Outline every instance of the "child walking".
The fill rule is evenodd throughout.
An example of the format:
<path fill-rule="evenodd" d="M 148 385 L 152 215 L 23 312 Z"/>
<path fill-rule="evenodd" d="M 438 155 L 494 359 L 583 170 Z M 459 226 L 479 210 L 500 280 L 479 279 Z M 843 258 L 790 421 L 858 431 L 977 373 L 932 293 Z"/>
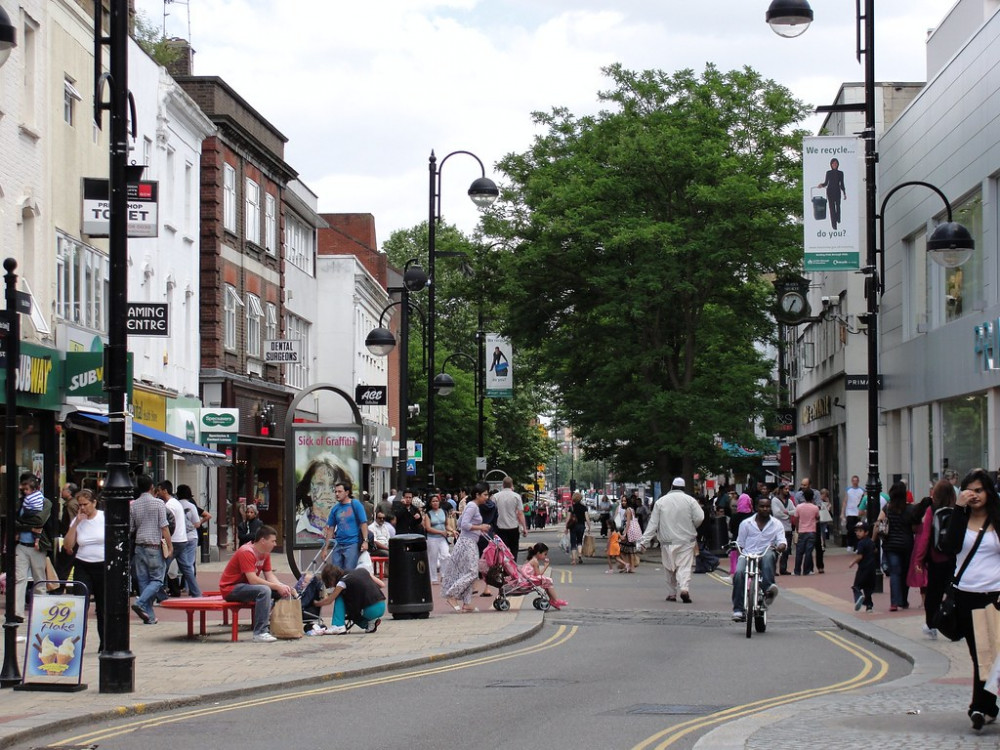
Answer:
<path fill-rule="evenodd" d="M 557 609 L 567 606 L 567 602 L 556 598 L 552 580 L 544 574 L 549 570 L 548 546 L 539 542 L 527 549 L 527 561 L 521 566 L 520 570 L 532 583 L 541 587 L 547 592 L 551 606 Z"/>
<path fill-rule="evenodd" d="M 621 534 L 613 524 L 609 524 L 610 530 L 607 551 L 608 568 L 604 573 L 627 572 L 629 568 L 628 564 L 622 559 L 620 545 Z M 617 567 L 612 564 L 617 562 Z"/>
<path fill-rule="evenodd" d="M 857 539 L 856 554 L 849 567 L 857 566 L 857 570 L 852 588 L 855 610 L 860 610 L 863 605 L 868 613 L 873 611 L 872 593 L 875 585 L 876 569 L 878 562 L 874 543 L 870 536 L 867 522 L 859 521 L 855 527 L 855 532 Z"/>

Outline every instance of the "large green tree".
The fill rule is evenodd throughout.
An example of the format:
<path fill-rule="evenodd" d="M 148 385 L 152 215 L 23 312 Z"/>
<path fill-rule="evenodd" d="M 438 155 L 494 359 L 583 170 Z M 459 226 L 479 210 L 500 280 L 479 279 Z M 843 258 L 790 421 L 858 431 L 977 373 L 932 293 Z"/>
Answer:
<path fill-rule="evenodd" d="M 561 107 L 533 117 L 544 130 L 527 152 L 507 155 L 499 165 L 510 181 L 484 228 L 517 249 L 503 255 L 504 316 L 516 348 L 537 350 L 543 377 L 558 389 L 560 419 L 571 424 L 590 458 L 608 460 L 621 475 L 667 481 L 674 473 L 723 468 L 724 457 L 715 445 L 715 435 L 753 444 L 752 424 L 764 407 L 764 386 L 771 370 L 759 347 L 773 336 L 771 274 L 798 266 L 802 252 L 796 217 L 801 207 L 800 122 L 807 111 L 786 89 L 748 69 L 723 73 L 710 64 L 700 76 L 687 69 L 670 75 L 660 71 L 630 72 L 617 64 L 605 70 L 615 87 L 599 96 L 608 109 L 595 116 L 577 117 Z"/>

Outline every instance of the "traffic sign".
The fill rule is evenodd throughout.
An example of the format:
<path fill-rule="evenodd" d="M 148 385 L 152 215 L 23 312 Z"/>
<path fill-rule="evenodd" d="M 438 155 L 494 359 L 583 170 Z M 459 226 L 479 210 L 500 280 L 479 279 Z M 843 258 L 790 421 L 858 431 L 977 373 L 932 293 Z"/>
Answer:
<path fill-rule="evenodd" d="M 406 465 L 406 472 L 408 476 L 415 476 L 417 472 L 416 471 L 416 460 L 408 458 Z"/>

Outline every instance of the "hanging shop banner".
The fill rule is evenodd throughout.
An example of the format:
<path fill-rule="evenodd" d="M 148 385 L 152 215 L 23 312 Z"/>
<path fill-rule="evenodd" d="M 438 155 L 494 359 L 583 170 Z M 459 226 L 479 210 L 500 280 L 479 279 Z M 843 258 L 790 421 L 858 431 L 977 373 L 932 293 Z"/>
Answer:
<path fill-rule="evenodd" d="M 295 534 L 294 549 L 315 548 L 321 546 L 328 516 L 337 502 L 333 486 L 340 481 L 350 482 L 357 498 L 362 462 L 362 429 L 360 425 L 329 425 L 294 423 L 290 440 L 294 455 L 294 493 L 287 493 L 294 503 Z M 363 516 L 357 520 L 359 524 L 365 521 Z"/>
<path fill-rule="evenodd" d="M 512 350 L 509 339 L 502 337 L 498 334 L 486 333 L 486 354 L 487 370 L 485 374 L 485 394 L 487 398 L 504 399 L 509 399 L 513 397 Z"/>
<path fill-rule="evenodd" d="M 22 341 L 19 345 L 20 352 L 16 369 L 16 381 L 17 405 L 21 407 L 57 411 L 62 407 L 62 359 L 58 350 Z M 6 367 L 0 369 L 0 383 L 5 384 L 0 390 L 0 403 L 5 403 L 6 391 Z"/>
<path fill-rule="evenodd" d="M 36 686 L 40 689 L 61 690 L 75 690 L 80 686 L 86 632 L 88 596 L 54 595 L 36 593 L 32 599 L 24 661 L 24 686 Z"/>
<path fill-rule="evenodd" d="M 131 402 L 133 418 L 137 422 L 162 432 L 167 431 L 167 419 L 166 396 L 136 388 L 133 393 Z"/>
<path fill-rule="evenodd" d="M 860 250 L 863 235 L 860 219 L 860 209 L 864 201 L 862 193 L 863 147 L 862 140 L 852 136 L 822 136 L 803 138 L 804 232 L 804 271 L 854 271 L 860 269 Z"/>
<path fill-rule="evenodd" d="M 127 184 L 128 217 L 127 222 L 127 233 L 129 238 L 153 238 L 158 236 L 158 183 L 153 180 Z M 82 232 L 92 237 L 109 237 L 110 202 L 109 197 L 110 191 L 108 179 L 83 178 L 83 211 Z"/>
<path fill-rule="evenodd" d="M 219 444 L 237 444 L 239 425 L 239 408 L 204 408 L 200 411 L 199 424 L 199 437 L 202 444 L 214 443 Z"/>
<path fill-rule="evenodd" d="M 105 398 L 107 394 L 104 389 L 104 371 L 105 365 L 103 352 L 82 352 L 67 352 L 63 366 L 63 385 L 66 397 L 76 397 Z M 126 382 L 131 396 L 133 385 L 133 352 L 127 352 L 127 369 Z"/>

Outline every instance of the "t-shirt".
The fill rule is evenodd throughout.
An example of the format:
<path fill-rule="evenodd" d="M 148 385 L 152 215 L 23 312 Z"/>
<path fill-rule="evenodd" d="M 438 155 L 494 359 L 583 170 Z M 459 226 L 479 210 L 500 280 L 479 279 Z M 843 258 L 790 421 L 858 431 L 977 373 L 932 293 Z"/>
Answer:
<path fill-rule="evenodd" d="M 239 548 L 227 564 L 219 580 L 220 591 L 225 598 L 237 584 L 248 582 L 247 573 L 254 573 L 262 578 L 264 573 L 271 571 L 270 555 L 259 556 L 252 543 L 248 543 Z"/>
<path fill-rule="evenodd" d="M 347 618 L 354 620 L 361 619 L 363 609 L 368 606 L 384 600 L 385 596 L 383 591 L 372 579 L 368 571 L 362 568 L 356 568 L 343 576 L 337 584 L 338 588 L 343 589 L 338 598 L 343 599 Z"/>
<path fill-rule="evenodd" d="M 359 543 L 360 525 L 359 519 L 366 519 L 364 507 L 356 498 L 347 503 L 337 503 L 331 510 L 327 520 L 327 526 L 335 529 L 334 539 L 340 544 Z"/>
<path fill-rule="evenodd" d="M 870 537 L 866 537 L 862 539 L 859 539 L 856 548 L 857 554 L 861 555 L 861 559 L 857 566 L 858 570 L 858 575 L 861 579 L 875 573 L 877 561 L 875 551 L 874 543 Z"/>
<path fill-rule="evenodd" d="M 817 531 L 817 522 L 820 510 L 818 506 L 810 502 L 803 502 L 792 511 L 792 515 L 798 516 L 798 524 L 797 526 L 799 533 L 808 533 Z"/>
<path fill-rule="evenodd" d="M 187 531 L 187 525 L 183 508 L 178 500 L 174 497 L 170 497 L 164 504 L 166 509 L 174 516 L 174 529 L 171 535 L 171 542 L 175 544 L 180 543 L 186 543 L 188 538 Z"/>
<path fill-rule="evenodd" d="M 864 489 L 860 487 L 849 487 L 845 493 L 845 516 L 855 517 L 860 515 L 859 508 L 861 500 L 864 495 Z"/>
<path fill-rule="evenodd" d="M 76 539 L 77 547 L 75 558 L 81 562 L 95 563 L 104 561 L 105 523 L 104 511 L 97 510 L 94 518 L 79 520 L 79 517 L 73 519 L 71 526 L 76 528 Z"/>

